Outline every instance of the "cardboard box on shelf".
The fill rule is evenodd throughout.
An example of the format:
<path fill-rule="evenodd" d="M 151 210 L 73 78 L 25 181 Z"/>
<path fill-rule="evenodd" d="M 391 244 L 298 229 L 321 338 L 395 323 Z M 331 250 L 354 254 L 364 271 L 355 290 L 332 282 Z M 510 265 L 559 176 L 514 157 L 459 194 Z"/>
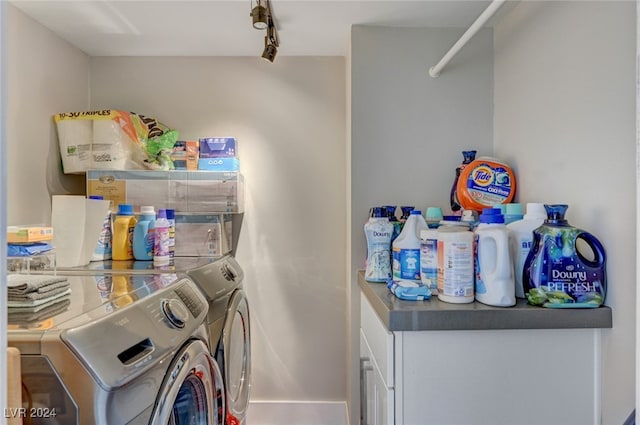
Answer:
<path fill-rule="evenodd" d="M 238 172 L 188 171 L 161 171 L 133 170 L 127 171 L 89 170 L 87 174 L 87 195 L 102 195 L 105 200 L 112 200 L 115 207 L 120 204 L 126 203 L 134 205 L 136 209 L 142 205 L 152 205 L 157 208 L 169 208 L 174 209 L 178 212 L 243 212 L 244 204 L 244 180 L 242 175 Z"/>
<path fill-rule="evenodd" d="M 47 226 L 41 226 L 36 225 L 32 226 L 9 226 L 7 229 L 7 243 L 25 243 L 49 241 L 53 239 L 53 227 Z"/>

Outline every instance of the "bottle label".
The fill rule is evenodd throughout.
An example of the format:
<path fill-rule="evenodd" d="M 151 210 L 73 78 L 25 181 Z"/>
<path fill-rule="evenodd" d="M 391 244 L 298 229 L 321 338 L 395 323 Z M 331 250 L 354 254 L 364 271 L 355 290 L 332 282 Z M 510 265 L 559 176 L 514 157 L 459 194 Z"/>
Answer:
<path fill-rule="evenodd" d="M 422 283 L 430 288 L 433 292 L 437 292 L 437 267 L 438 263 L 437 254 L 437 239 L 428 238 L 421 241 L 420 260 L 421 264 L 420 269 Z"/>
<path fill-rule="evenodd" d="M 154 240 L 155 229 L 153 228 L 149 228 L 146 234 L 144 239 L 145 251 L 146 257 L 149 259 L 153 258 L 154 248 L 155 238 Z"/>
<path fill-rule="evenodd" d="M 391 267 L 389 247 L 389 243 L 384 243 L 380 244 L 372 244 L 367 260 L 367 264 L 365 274 L 365 279 L 374 282 L 387 282 L 391 277 Z"/>
<path fill-rule="evenodd" d="M 169 227 L 156 227 L 154 230 L 154 257 L 162 257 L 169 256 Z"/>
<path fill-rule="evenodd" d="M 420 249 L 407 249 L 393 248 L 393 276 L 394 278 L 410 280 L 420 280 Z"/>
<path fill-rule="evenodd" d="M 468 297 L 474 295 L 474 263 L 473 242 L 447 242 L 439 240 L 437 252 L 438 260 L 438 293 L 453 297 Z"/>

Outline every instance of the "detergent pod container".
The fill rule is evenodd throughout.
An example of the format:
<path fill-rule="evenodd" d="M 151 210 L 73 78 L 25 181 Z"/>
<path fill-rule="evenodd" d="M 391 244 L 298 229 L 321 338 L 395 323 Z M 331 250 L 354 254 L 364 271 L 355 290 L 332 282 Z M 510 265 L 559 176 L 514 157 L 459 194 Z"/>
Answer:
<path fill-rule="evenodd" d="M 480 157 L 469 164 L 462 170 L 458 180 L 456 194 L 462 209 L 469 210 L 481 211 L 485 208 L 491 207 L 497 204 L 506 204 L 512 201 L 514 197 L 516 188 L 516 181 L 514 172 L 508 165 L 494 158 L 486 157 Z"/>
<path fill-rule="evenodd" d="M 533 231 L 533 242 L 525 263 L 523 273 L 523 288 L 529 304 L 552 308 L 587 308 L 598 307 L 603 304 L 606 294 L 606 259 L 603 245 L 592 234 L 569 225 L 565 217 L 568 205 L 545 205 L 547 218 L 542 225 Z M 591 250 L 588 256 L 578 250 L 576 244 L 579 239 Z M 581 250 L 587 249 L 581 246 Z"/>

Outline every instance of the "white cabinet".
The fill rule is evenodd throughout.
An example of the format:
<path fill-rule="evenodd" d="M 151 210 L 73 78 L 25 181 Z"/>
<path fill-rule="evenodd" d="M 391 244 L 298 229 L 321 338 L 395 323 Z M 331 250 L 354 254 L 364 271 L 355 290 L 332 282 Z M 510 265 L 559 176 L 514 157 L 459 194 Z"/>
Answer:
<path fill-rule="evenodd" d="M 601 410 L 601 329 L 528 329 L 389 331 L 363 293 L 361 293 L 361 327 L 360 332 L 362 423 L 368 425 L 458 425 L 463 424 L 484 425 L 583 425 L 600 423 Z"/>

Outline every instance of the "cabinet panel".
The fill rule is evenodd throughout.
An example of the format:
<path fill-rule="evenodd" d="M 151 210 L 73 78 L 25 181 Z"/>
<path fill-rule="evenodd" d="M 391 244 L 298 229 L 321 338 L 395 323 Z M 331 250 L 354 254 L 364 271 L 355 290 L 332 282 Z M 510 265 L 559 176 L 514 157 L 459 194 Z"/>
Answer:
<path fill-rule="evenodd" d="M 397 382 L 403 387 L 399 391 L 403 419 L 405 424 L 419 424 L 456 425 L 463 424 L 486 425 L 531 425 L 552 424 L 575 425 L 599 424 L 601 410 L 599 390 L 600 386 L 601 360 L 598 348 L 600 344 L 600 330 L 587 329 L 577 330 L 563 330 L 446 331 L 436 332 L 404 332 L 396 340 L 403 345 L 397 360 L 402 366 Z"/>
<path fill-rule="evenodd" d="M 379 368 L 385 384 L 391 388 L 395 386 L 394 375 L 394 368 L 393 364 L 394 360 L 394 334 L 388 331 L 367 300 L 361 295 L 361 327 L 365 335 L 377 367 Z"/>

